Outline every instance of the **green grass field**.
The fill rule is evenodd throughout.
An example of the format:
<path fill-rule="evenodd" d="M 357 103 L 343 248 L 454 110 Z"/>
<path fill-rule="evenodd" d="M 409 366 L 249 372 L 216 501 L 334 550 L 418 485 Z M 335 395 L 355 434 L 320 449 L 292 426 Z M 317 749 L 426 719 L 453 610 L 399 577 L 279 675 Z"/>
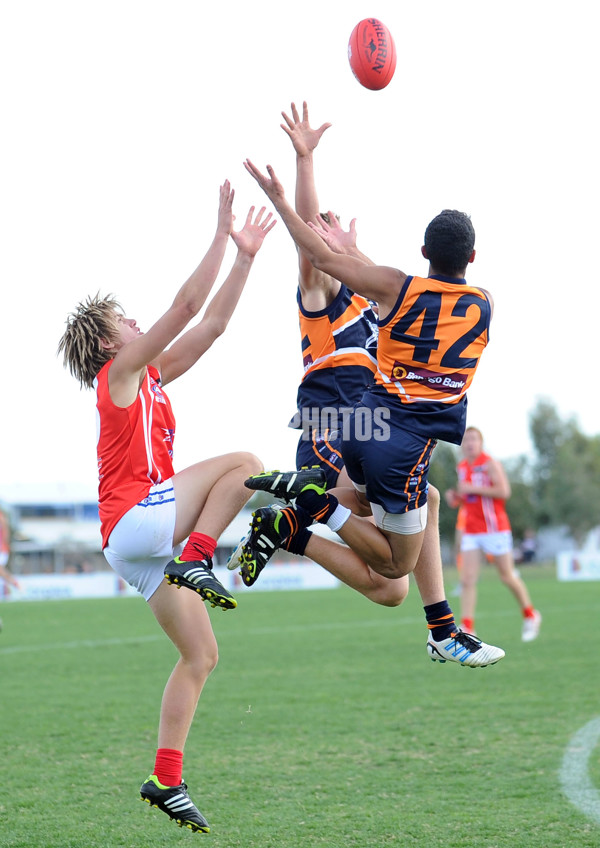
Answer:
<path fill-rule="evenodd" d="M 423 616 L 415 586 L 403 608 L 379 608 L 348 589 L 285 593 L 242 592 L 236 612 L 210 611 L 220 645 L 220 663 L 206 686 L 187 745 L 184 772 L 192 797 L 211 823 L 211 835 L 193 834 L 139 801 L 138 788 L 153 766 L 160 696 L 177 655 L 140 598 L 0 605 L 5 630 L 0 635 L 2 790 L 0 798 L 0 847 L 5 848 L 143 848 L 208 843 L 217 848 L 340 848 L 398 846 L 505 848 L 598 848 L 600 825 L 587 818 L 564 797 L 558 777 L 570 736 L 600 714 L 600 676 L 594 647 L 600 601 L 600 583 L 558 584 L 550 567 L 534 566 L 522 571 L 545 621 L 539 641 L 522 645 L 517 607 L 490 569 L 480 583 L 479 635 L 506 648 L 507 658 L 494 667 L 475 670 L 430 662 L 426 655 Z M 599 749 L 590 756 L 589 772 L 594 786 L 600 788 Z M 447 572 L 448 590 L 454 586 L 454 574 Z"/>

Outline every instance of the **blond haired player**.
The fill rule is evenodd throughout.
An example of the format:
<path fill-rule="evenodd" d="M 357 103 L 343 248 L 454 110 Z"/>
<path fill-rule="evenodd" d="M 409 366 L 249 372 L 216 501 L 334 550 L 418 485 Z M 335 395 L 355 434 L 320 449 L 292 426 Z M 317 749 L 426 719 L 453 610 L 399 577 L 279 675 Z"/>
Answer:
<path fill-rule="evenodd" d="M 144 596 L 157 620 L 180 654 L 166 686 L 161 704 L 157 751 L 153 773 L 141 786 L 141 797 L 193 831 L 209 832 L 209 824 L 190 799 L 182 775 L 184 747 L 201 691 L 217 660 L 217 645 L 203 600 L 227 610 L 236 607 L 235 600 L 213 575 L 212 558 L 218 537 L 251 496 L 242 483 L 249 473 L 259 472 L 263 464 L 251 453 L 237 452 L 202 461 L 175 473 L 172 462 L 175 421 L 164 387 L 192 367 L 224 331 L 242 293 L 255 256 L 274 223 L 263 208 L 255 215 L 252 207 L 240 232 L 233 231 L 233 193 L 227 180 L 220 190 L 217 232 L 203 260 L 175 296 L 171 306 L 145 334 L 113 298 L 90 297 L 71 314 L 59 346 L 66 365 L 83 386 L 97 389 L 99 504 L 104 553 L 112 568 Z M 202 320 L 177 339 L 204 306 L 218 274 L 230 236 L 238 249 L 230 274 L 207 306 Z M 183 552 L 174 557 L 179 545 L 187 539 Z M 210 398 L 202 397 L 204 408 L 210 409 Z M 182 586 L 194 591 L 177 591 Z"/>

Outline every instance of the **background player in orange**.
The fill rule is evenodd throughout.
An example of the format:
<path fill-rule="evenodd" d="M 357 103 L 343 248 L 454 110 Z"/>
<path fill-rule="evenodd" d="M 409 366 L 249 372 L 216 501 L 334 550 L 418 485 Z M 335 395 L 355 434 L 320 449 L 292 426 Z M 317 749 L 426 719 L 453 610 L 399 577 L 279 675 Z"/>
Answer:
<path fill-rule="evenodd" d="M 461 627 L 468 632 L 475 633 L 475 616 L 478 579 L 482 554 L 490 557 L 496 566 L 501 579 L 517 600 L 523 614 L 522 641 L 532 641 L 538 636 L 542 618 L 540 613 L 533 608 L 527 588 L 514 568 L 512 536 L 510 522 L 504 506 L 511 494 L 510 485 L 502 465 L 483 450 L 483 437 L 480 430 L 474 427 L 467 427 L 462 442 L 463 459 L 457 465 L 458 479 L 457 488 L 446 491 L 446 499 L 450 506 L 459 508 L 464 516 L 464 524 L 461 540 L 461 566 L 460 570 L 461 592 Z"/>
<path fill-rule="evenodd" d="M 466 394 L 487 341 L 492 308 L 490 294 L 465 282 L 466 265 L 474 260 L 474 231 L 468 215 L 447 209 L 428 224 L 422 253 L 429 261 L 429 277 L 410 277 L 396 268 L 365 264 L 354 257 L 333 252 L 327 245 L 331 228 L 323 221 L 305 223 L 294 211 L 270 165 L 266 176 L 248 159 L 244 165 L 272 201 L 295 242 L 315 267 L 341 281 L 350 289 L 379 304 L 378 368 L 375 385 L 364 393 L 360 406 L 354 410 L 348 435 L 343 439 L 343 456 L 354 490 L 355 503 L 373 513 L 377 527 L 344 506 L 337 496 L 348 489 L 325 492 L 324 475 L 317 470 L 258 475 L 246 482 L 251 488 L 265 490 L 296 504 L 293 509 L 283 510 L 269 527 L 253 528 L 242 555 L 246 571 L 254 577 L 265 561 L 263 555 L 295 532 L 305 532 L 314 519 L 329 526 L 373 570 L 385 577 L 399 577 L 413 572 L 423 601 L 428 629 L 427 652 L 431 659 L 480 666 L 499 661 L 505 652 L 459 630 L 445 596 L 437 524 L 427 521 L 428 494 L 437 508 L 439 494 L 427 485 L 429 461 L 438 438 L 460 444 L 466 412 Z M 432 546 L 426 557 L 420 555 L 430 540 Z M 382 417 L 388 422 L 385 427 L 378 426 Z"/>
<path fill-rule="evenodd" d="M 183 751 L 201 691 L 217 660 L 217 646 L 204 600 L 228 610 L 237 604 L 213 574 L 212 561 L 216 540 L 250 497 L 242 482 L 248 474 L 259 471 L 262 463 L 251 453 L 237 452 L 205 460 L 175 473 L 172 462 L 175 421 L 164 386 L 192 367 L 225 329 L 242 292 L 255 257 L 273 223 L 263 208 L 255 215 L 252 207 L 240 232 L 233 231 L 233 192 L 226 180 L 220 191 L 217 231 L 206 256 L 174 298 L 172 305 L 145 334 L 123 313 L 114 298 L 87 298 L 70 317 L 59 347 L 72 374 L 85 386 L 97 388 L 99 499 L 104 554 L 113 569 L 143 594 L 156 618 L 179 652 L 179 659 L 167 683 L 162 700 L 154 772 L 141 786 L 141 797 L 193 831 L 209 832 L 207 821 L 191 801 L 182 778 Z M 238 250 L 228 277 L 208 305 L 201 321 L 178 338 L 204 305 L 217 277 L 230 235 Z M 188 540 L 180 555 L 172 557 L 184 539 Z M 210 409 L 210 398 L 201 397 L 202 407 Z M 177 591 L 182 586 L 194 591 Z"/>

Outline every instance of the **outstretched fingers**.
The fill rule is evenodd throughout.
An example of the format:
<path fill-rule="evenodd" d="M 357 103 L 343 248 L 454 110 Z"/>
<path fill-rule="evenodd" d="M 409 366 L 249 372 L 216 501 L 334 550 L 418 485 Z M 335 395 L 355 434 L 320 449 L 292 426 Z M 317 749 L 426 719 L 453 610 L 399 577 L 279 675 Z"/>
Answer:
<path fill-rule="evenodd" d="M 265 219 L 261 220 L 266 211 L 266 207 L 262 206 L 258 212 L 254 221 L 254 225 L 259 227 L 263 230 L 264 234 L 268 233 L 273 227 L 276 223 L 276 219 L 273 218 L 272 212 L 268 212 Z"/>
<path fill-rule="evenodd" d="M 282 116 L 287 126 L 281 123 L 281 127 L 290 135 L 290 130 L 293 130 L 299 121 L 299 115 L 296 106 L 292 101 L 291 106 L 292 117 L 290 118 L 286 112 L 282 111 Z"/>
<path fill-rule="evenodd" d="M 235 193 L 231 188 L 229 180 L 226 179 L 220 187 L 219 195 L 218 228 L 230 234 L 232 227 L 234 218 L 232 210 L 233 201 Z"/>
<path fill-rule="evenodd" d="M 275 224 L 277 220 L 271 220 L 273 216 L 272 212 L 269 212 L 264 220 L 262 220 L 267 208 L 263 205 L 256 214 L 254 221 L 252 219 L 255 211 L 255 207 L 251 206 L 246 219 L 246 225 L 248 226 L 252 225 L 261 228 L 266 234 Z"/>
<path fill-rule="evenodd" d="M 327 245 L 331 247 L 331 243 L 335 243 L 335 237 L 327 223 L 318 215 L 314 221 L 308 221 L 307 223 L 311 230 L 313 230 Z"/>
<path fill-rule="evenodd" d="M 265 181 L 267 179 L 256 166 L 252 163 L 250 159 L 246 159 L 243 163 L 244 167 L 250 174 L 260 185 L 261 181 Z"/>
<path fill-rule="evenodd" d="M 284 198 L 284 192 L 283 187 L 276 176 L 272 166 L 268 165 L 266 167 L 268 176 L 266 176 L 247 158 L 243 164 L 246 169 L 259 185 L 272 200 L 277 197 Z"/>
<path fill-rule="evenodd" d="M 266 236 L 274 226 L 276 222 L 270 212 L 265 217 L 266 207 L 261 207 L 255 216 L 255 207 L 251 206 L 246 218 L 245 224 L 239 232 L 233 231 L 231 234 L 233 240 L 239 250 L 253 257 L 260 248 Z"/>

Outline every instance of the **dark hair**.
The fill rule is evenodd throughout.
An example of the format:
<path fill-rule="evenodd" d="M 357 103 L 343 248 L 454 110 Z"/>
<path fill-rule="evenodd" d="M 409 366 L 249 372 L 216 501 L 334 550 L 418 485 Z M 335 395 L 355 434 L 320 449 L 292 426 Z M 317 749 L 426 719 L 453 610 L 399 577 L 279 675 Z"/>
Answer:
<path fill-rule="evenodd" d="M 427 225 L 424 243 L 428 260 L 435 271 L 450 276 L 463 276 L 474 247 L 475 239 L 475 232 L 469 216 L 456 210 L 444 210 Z"/>

